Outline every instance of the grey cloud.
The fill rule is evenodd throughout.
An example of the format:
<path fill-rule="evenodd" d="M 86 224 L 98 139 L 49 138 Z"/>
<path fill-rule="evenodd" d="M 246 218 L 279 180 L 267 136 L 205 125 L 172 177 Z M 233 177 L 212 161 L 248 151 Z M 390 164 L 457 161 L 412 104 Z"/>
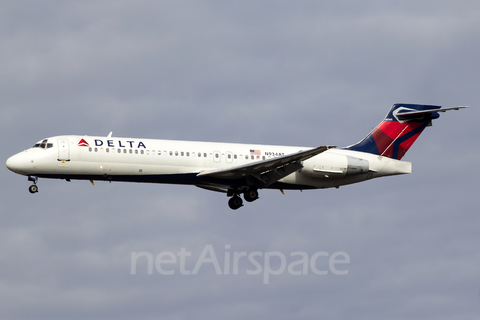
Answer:
<path fill-rule="evenodd" d="M 12 174 L 5 168 L 0 173 L 4 186 L 0 199 L 0 303 L 3 316 L 10 319 L 48 318 L 53 319 L 189 319 L 200 315 L 213 319 L 258 317 L 283 319 L 350 318 L 477 319 L 479 299 L 478 266 L 480 262 L 477 211 L 478 107 L 442 114 L 421 136 L 403 159 L 414 163 L 412 175 L 385 178 L 332 190 L 294 192 L 262 191 L 259 200 L 235 212 L 228 210 L 226 196 L 187 186 L 100 183 L 39 180 L 40 193 L 28 195 L 26 178 Z M 314 146 L 325 144 L 347 145 L 361 140 L 383 117 L 392 103 L 403 102 L 477 106 L 479 16 L 480 8 L 476 1 L 436 1 L 389 3 L 381 1 L 353 2 L 302 1 L 293 3 L 263 2 L 152 2 L 3 2 L 2 6 L 0 36 L 3 46 L 0 55 L 0 132 L 3 138 L 3 160 L 45 137 L 68 133 L 102 135 L 112 131 L 119 136 Z M 269 285 L 262 284 L 262 275 L 249 276 L 245 269 L 254 267 L 243 260 L 240 275 L 217 275 L 208 263 L 194 276 L 153 274 L 146 275 L 146 262 L 138 262 L 139 274 L 130 275 L 131 252 L 177 252 L 183 247 L 192 252 L 191 269 L 205 245 L 212 245 L 221 261 L 227 244 L 232 252 L 277 251 L 289 256 L 291 252 L 347 252 L 351 259 L 346 276 L 290 275 L 271 276 Z"/>

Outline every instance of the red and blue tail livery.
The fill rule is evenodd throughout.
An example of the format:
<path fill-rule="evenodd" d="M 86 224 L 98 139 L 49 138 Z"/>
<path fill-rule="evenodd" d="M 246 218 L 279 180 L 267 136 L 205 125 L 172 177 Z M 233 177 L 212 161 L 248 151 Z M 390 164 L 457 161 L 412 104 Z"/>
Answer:
<path fill-rule="evenodd" d="M 411 173 L 411 163 L 401 159 L 426 127 L 443 112 L 466 107 L 443 108 L 432 105 L 405 104 L 395 104 L 381 123 L 359 143 L 343 148 L 327 145 L 310 147 L 227 143 L 112 137 L 112 132 L 105 137 L 69 135 L 51 137 L 41 140 L 32 147 L 9 158 L 5 164 L 11 171 L 28 177 L 34 183 L 28 188 L 31 193 L 38 193 L 37 178 L 49 178 L 71 180 L 107 181 L 179 184 L 196 186 L 207 190 L 225 193 L 229 198 L 228 204 L 231 209 L 237 209 L 243 206 L 243 201 L 252 202 L 258 199 L 260 189 L 297 190 L 335 188 L 380 177 Z"/>
<path fill-rule="evenodd" d="M 429 105 L 409 104 L 395 104 L 390 110 L 384 120 L 363 139 L 358 143 L 343 149 L 365 152 L 388 157 L 394 159 L 401 160 L 405 154 L 427 126 L 430 126 L 433 119 L 439 118 L 438 112 L 442 112 L 453 109 L 458 109 L 463 107 L 456 107 L 442 110 L 440 106 Z"/>

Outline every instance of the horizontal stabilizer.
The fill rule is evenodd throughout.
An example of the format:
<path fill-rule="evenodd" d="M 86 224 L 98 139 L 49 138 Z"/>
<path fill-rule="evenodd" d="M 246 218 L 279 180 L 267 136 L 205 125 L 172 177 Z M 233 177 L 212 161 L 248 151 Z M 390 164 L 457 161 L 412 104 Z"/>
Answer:
<path fill-rule="evenodd" d="M 395 114 L 398 119 L 403 120 L 413 119 L 426 114 L 432 114 L 436 112 L 445 112 L 451 110 L 457 110 L 465 108 L 469 108 L 469 106 L 455 106 L 457 107 L 445 108 L 443 109 L 439 108 L 426 110 L 414 111 L 408 111 L 404 112 L 400 111 Z"/>

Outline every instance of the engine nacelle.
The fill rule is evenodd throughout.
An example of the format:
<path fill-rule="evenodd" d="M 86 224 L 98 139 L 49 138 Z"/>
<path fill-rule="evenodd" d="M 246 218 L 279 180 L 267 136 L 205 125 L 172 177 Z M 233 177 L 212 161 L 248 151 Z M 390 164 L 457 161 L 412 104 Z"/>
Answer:
<path fill-rule="evenodd" d="M 367 160 L 347 155 L 348 165 L 346 174 L 347 176 L 352 175 L 364 174 L 368 173 L 369 169 L 369 161 Z"/>
<path fill-rule="evenodd" d="M 346 176 L 365 174 L 369 172 L 369 161 L 367 160 L 347 155 L 331 153 L 324 153 L 303 162 L 304 167 L 302 168 L 301 172 L 313 177 L 332 179 L 330 178 L 340 178 Z"/>

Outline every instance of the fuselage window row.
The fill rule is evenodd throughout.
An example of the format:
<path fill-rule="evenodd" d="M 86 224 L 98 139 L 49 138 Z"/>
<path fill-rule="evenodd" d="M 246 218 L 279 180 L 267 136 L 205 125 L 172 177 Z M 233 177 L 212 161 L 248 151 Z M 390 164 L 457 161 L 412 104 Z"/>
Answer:
<path fill-rule="evenodd" d="M 118 149 L 112 148 L 105 148 L 105 153 L 121 153 L 128 154 L 126 153 L 132 154 L 161 155 L 163 154 L 160 150 L 157 152 L 153 150 L 123 149 L 119 148 Z M 167 155 L 174 156 L 172 155 L 179 156 L 183 156 L 190 157 L 190 155 L 195 156 L 196 152 L 188 152 L 180 151 L 182 152 L 176 151 L 169 151 Z M 215 153 L 213 155 L 216 159 L 220 159 L 221 155 L 225 155 L 227 160 L 237 159 L 240 157 L 236 154 L 228 153 L 225 154 Z M 95 147 L 96 148 L 89 147 L 88 150 L 90 152 L 103 152 L 104 149 Z M 245 160 L 255 160 L 255 155 L 245 155 Z M 53 145 L 49 143 L 44 146 L 38 145 L 38 147 L 42 148 L 51 148 Z M 198 152 L 197 155 L 199 157 L 207 157 L 207 153 Z M 257 155 L 256 160 L 261 158 Z M 261 157 L 265 161 L 265 156 Z M 166 155 L 167 153 L 165 150 L 164 152 Z M 242 157 L 242 155 L 239 156 Z"/>

